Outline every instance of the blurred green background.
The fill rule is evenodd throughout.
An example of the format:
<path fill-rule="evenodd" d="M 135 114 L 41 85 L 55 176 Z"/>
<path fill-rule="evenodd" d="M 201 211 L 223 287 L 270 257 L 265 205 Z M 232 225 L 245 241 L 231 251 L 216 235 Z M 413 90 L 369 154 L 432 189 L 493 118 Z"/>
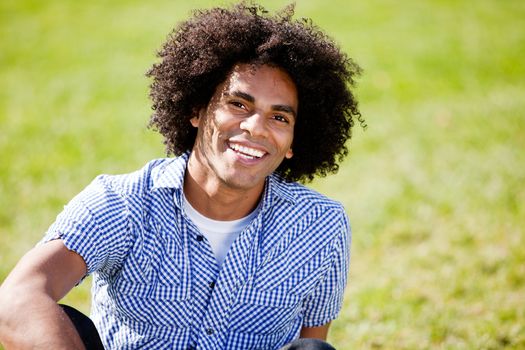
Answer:
<path fill-rule="evenodd" d="M 333 323 L 329 339 L 340 349 L 525 349 L 525 2 L 521 0 L 335 1 L 299 1 L 296 7 L 297 17 L 310 17 L 329 34 L 365 69 L 356 91 L 369 129 L 356 128 L 349 146 L 352 151 L 337 175 L 316 181 L 311 186 L 344 203 L 350 215 L 353 231 L 351 278 L 340 318 Z M 3 0 L 0 6 L 0 281 L 4 279 L 19 258 L 38 241 L 65 203 L 100 173 L 124 173 L 138 168 L 151 159 L 165 155 L 160 137 L 146 128 L 151 109 L 147 95 L 149 82 L 143 74 L 155 60 L 155 53 L 177 21 L 187 17 L 191 8 L 206 7 L 224 2 L 158 0 L 68 1 Z M 89 312 L 89 280 L 68 295 L 65 301 Z M 285 1 L 261 1 L 271 11 L 282 7 Z"/>

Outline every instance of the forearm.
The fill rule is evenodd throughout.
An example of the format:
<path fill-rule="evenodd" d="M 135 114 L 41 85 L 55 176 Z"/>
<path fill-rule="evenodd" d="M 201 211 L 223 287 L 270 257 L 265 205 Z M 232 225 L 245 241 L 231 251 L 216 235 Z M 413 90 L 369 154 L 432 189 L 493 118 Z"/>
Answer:
<path fill-rule="evenodd" d="M 83 344 L 71 321 L 54 300 L 47 296 L 42 294 L 9 291 L 2 288 L 0 291 L 0 341 L 4 346 L 6 350 L 13 349 L 84 349 Z"/>
<path fill-rule="evenodd" d="M 61 241 L 57 240 L 35 247 L 22 258 L 0 287 L 0 341 L 6 349 L 84 349 L 83 344 L 70 319 L 56 303 L 86 274 L 85 264 L 80 256 L 68 250 Z"/>

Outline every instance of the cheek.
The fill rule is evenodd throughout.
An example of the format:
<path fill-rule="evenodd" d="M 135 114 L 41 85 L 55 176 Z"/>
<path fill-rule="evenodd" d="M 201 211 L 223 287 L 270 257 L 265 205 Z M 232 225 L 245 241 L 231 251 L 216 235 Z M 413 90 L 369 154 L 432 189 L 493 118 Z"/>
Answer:
<path fill-rule="evenodd" d="M 205 143 L 207 143 L 203 146 L 221 152 L 225 150 L 225 143 L 230 135 L 229 128 L 225 127 L 225 125 L 218 120 L 209 120 L 207 125 L 204 131 L 205 134 L 203 138 Z"/>
<path fill-rule="evenodd" d="M 290 131 L 283 132 L 281 136 L 280 137 L 280 143 L 284 149 L 288 150 L 291 149 L 293 141 L 294 135 L 293 131 L 294 130 Z"/>
<path fill-rule="evenodd" d="M 213 120 L 209 120 L 209 119 L 205 121 L 204 120 L 202 127 L 205 137 L 209 138 L 213 137 L 216 133 L 217 126 L 215 121 Z"/>
<path fill-rule="evenodd" d="M 239 133 L 241 129 L 240 126 L 240 121 L 239 119 L 226 116 L 222 118 L 219 115 L 216 120 L 214 120 L 213 124 L 213 128 L 215 133 L 217 137 L 228 138 L 228 137 Z"/>

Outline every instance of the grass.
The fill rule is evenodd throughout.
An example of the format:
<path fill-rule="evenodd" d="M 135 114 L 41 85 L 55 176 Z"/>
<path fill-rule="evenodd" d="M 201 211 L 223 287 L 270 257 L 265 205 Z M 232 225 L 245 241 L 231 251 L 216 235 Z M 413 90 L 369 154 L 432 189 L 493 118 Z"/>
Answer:
<path fill-rule="evenodd" d="M 395 2 L 390 0 L 317 2 L 304 0 L 297 4 L 297 15 L 310 17 L 330 34 L 365 68 L 358 90 L 362 111 L 369 127 L 365 132 L 358 127 L 350 144 L 350 157 L 344 162 L 338 174 L 315 182 L 311 186 L 344 203 L 352 220 L 353 236 L 351 276 L 341 317 L 331 325 L 330 339 L 339 349 L 525 349 L 525 125 L 525 26 L 525 4 L 519 0 L 497 1 L 436 0 Z M 64 204 L 99 173 L 120 173 L 137 169 L 149 159 L 164 156 L 160 138 L 145 128 L 150 111 L 147 96 L 148 81 L 143 74 L 154 60 L 154 54 L 173 25 L 188 14 L 190 7 L 208 6 L 209 2 L 119 0 L 106 3 L 93 2 L 8 0 L 0 3 L 0 207 L 0 280 L 4 279 L 21 255 L 36 243 Z M 89 281 L 71 292 L 66 301 L 85 311 L 89 311 Z M 284 3 L 263 1 L 271 9 L 282 7 Z"/>

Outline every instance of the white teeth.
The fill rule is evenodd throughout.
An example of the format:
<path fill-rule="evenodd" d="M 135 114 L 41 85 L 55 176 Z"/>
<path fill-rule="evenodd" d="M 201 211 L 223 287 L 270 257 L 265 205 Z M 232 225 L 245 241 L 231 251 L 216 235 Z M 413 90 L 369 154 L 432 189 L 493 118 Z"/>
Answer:
<path fill-rule="evenodd" d="M 230 148 L 236 151 L 241 153 L 246 156 L 250 156 L 251 159 L 255 158 L 259 158 L 263 156 L 265 152 L 255 149 L 244 146 L 237 144 L 230 144 Z"/>

